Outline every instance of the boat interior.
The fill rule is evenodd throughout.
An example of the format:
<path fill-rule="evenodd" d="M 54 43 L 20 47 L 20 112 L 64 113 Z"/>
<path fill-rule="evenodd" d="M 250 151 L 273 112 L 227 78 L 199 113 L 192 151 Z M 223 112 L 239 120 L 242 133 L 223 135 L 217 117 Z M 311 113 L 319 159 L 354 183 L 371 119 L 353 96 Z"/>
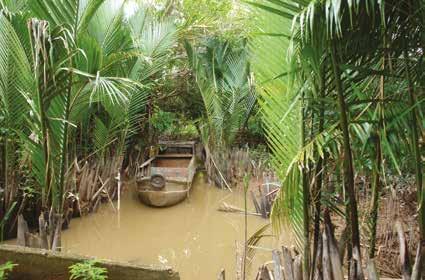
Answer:
<path fill-rule="evenodd" d="M 152 175 L 156 174 L 164 176 L 167 181 L 186 182 L 191 181 L 195 172 L 195 160 L 194 156 L 195 152 L 195 142 L 191 141 L 186 142 L 159 142 L 159 150 L 156 156 L 147 161 L 140 166 L 139 178 L 143 179 L 144 178 L 148 179 Z"/>
<path fill-rule="evenodd" d="M 168 179 L 185 180 L 190 174 L 190 166 L 193 161 L 194 151 L 193 143 L 189 142 L 184 144 L 180 143 L 176 144 L 163 142 L 159 145 L 163 147 L 161 148 L 159 153 L 156 157 L 152 162 L 150 166 L 150 174 L 158 174 L 162 175 Z"/>
<path fill-rule="evenodd" d="M 192 158 L 192 155 L 188 154 L 189 155 L 180 155 L 182 154 L 176 155 L 171 154 L 169 155 L 158 155 L 154 161 L 152 163 L 152 167 L 159 167 L 174 168 L 178 167 L 179 168 L 187 168 Z"/>

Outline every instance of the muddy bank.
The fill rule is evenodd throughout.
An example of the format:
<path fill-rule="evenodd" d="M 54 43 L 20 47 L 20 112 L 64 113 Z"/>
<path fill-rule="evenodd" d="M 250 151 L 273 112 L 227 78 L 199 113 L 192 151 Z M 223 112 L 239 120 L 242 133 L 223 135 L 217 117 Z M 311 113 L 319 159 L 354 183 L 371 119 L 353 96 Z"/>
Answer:
<path fill-rule="evenodd" d="M 16 280 L 28 279 L 35 280 L 69 280 L 68 268 L 72 265 L 88 259 L 80 256 L 62 253 L 56 253 L 43 250 L 6 245 L 0 245 L 0 264 L 10 260 L 18 265 L 10 275 L 9 280 Z M 180 280 L 179 274 L 168 267 L 143 266 L 126 263 L 122 263 L 107 261 L 99 261 L 99 266 L 106 268 L 108 271 L 108 279 L 113 280 L 131 280 L 135 279 L 146 280 Z"/>

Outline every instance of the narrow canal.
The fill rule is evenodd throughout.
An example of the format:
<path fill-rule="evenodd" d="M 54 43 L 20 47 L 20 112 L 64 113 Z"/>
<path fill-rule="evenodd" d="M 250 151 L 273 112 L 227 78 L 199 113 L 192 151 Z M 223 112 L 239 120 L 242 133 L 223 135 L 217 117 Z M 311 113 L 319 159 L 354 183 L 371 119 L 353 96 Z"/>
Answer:
<path fill-rule="evenodd" d="M 143 205 L 138 201 L 132 185 L 127 186 L 122 198 L 120 213 L 116 213 L 110 204 L 104 204 L 97 213 L 81 218 L 72 220 L 70 229 L 63 232 L 63 243 L 64 251 L 79 254 L 120 261 L 126 261 L 136 264 L 150 264 L 171 266 L 180 273 L 181 279 L 186 280 L 203 279 L 201 280 L 217 279 L 217 275 L 221 268 L 225 268 L 228 279 L 234 279 L 236 271 L 236 242 L 243 242 L 244 230 L 244 215 L 235 213 L 224 213 L 217 210 L 223 201 L 229 204 L 243 208 L 243 196 L 242 191 L 234 191 L 233 193 L 210 186 L 204 182 L 203 174 L 199 174 L 196 178 L 189 199 L 178 205 L 170 208 L 160 209 L 151 208 Z M 259 265 L 271 259 L 271 253 L 260 249 L 254 259 L 249 274 L 253 280 Z M 249 215 L 248 224 L 248 230 L 249 236 L 268 221 L 259 217 Z M 266 240 L 261 244 L 266 247 L 271 246 L 272 240 Z"/>

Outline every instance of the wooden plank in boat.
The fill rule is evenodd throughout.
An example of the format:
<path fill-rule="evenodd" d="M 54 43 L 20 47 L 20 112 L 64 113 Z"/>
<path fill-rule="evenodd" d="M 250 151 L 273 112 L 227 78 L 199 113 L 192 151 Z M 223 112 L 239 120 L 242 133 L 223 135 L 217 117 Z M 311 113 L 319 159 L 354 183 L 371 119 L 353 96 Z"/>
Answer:
<path fill-rule="evenodd" d="M 196 144 L 196 141 L 181 141 L 183 142 L 175 141 L 159 141 L 158 144 L 160 145 L 164 145 L 180 147 L 187 146 L 192 146 Z"/>
<path fill-rule="evenodd" d="M 151 169 L 151 173 L 154 174 L 159 174 L 167 178 L 170 177 L 174 178 L 183 177 L 187 177 L 189 173 L 189 172 L 188 168 L 177 168 L 159 167 L 152 167 Z"/>
<path fill-rule="evenodd" d="M 194 155 L 190 154 L 161 154 L 156 156 L 158 157 L 156 158 L 190 158 Z"/>
<path fill-rule="evenodd" d="M 142 164 L 139 168 L 143 168 L 147 166 L 152 163 L 153 160 L 155 160 L 155 157 L 151 158 Z"/>

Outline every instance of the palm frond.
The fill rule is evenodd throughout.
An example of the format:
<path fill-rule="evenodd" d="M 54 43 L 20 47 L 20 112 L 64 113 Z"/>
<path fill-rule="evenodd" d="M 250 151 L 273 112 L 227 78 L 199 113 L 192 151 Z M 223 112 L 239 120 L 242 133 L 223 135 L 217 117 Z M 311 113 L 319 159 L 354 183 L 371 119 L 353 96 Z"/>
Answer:
<path fill-rule="evenodd" d="M 40 19 L 47 20 L 53 28 L 60 26 L 62 26 L 72 31 L 73 34 L 77 34 L 86 30 L 90 22 L 97 11 L 106 0 L 58 0 L 60 1 L 52 0 L 32 0 L 28 1 L 28 5 L 34 15 Z"/>
<path fill-rule="evenodd" d="M 9 13 L 14 13 L 23 12 L 26 10 L 27 6 L 27 0 L 1 0 L 0 3 L 0 9 L 2 9 Z"/>
<path fill-rule="evenodd" d="M 29 62 L 27 59 L 25 52 L 17 35 L 8 20 L 2 15 L 0 15 L 0 102 L 1 106 L 0 110 L 4 118 L 4 125 L 9 129 L 20 129 L 27 111 L 26 101 L 21 92 L 27 92 L 32 89 L 33 83 Z"/>
<path fill-rule="evenodd" d="M 39 19 L 43 19 L 48 21 L 54 27 L 63 25 L 67 28 L 72 29 L 76 27 L 78 23 L 79 7 L 79 0 L 61 0 L 57 1 L 51 0 L 34 0 L 29 2 L 29 6 L 32 11 Z"/>
<path fill-rule="evenodd" d="M 247 62 L 247 56 L 245 52 L 241 51 L 232 50 L 228 43 L 224 43 L 216 41 L 211 41 L 206 44 L 206 51 L 202 53 L 196 53 L 191 45 L 186 42 L 186 50 L 195 73 L 196 81 L 202 97 L 205 109 L 205 117 L 206 121 L 205 125 L 209 128 L 210 140 L 218 145 L 230 146 L 237 133 L 243 126 L 249 117 L 256 102 L 256 94 L 252 87 L 249 65 Z"/>
<path fill-rule="evenodd" d="M 80 0 L 79 9 L 78 33 L 80 34 L 86 30 L 87 30 L 89 24 L 93 17 L 99 9 L 106 1 L 107 0 L 88 0 L 82 1 Z"/>
<path fill-rule="evenodd" d="M 140 52 L 140 55 L 131 74 L 132 77 L 140 81 L 146 81 L 150 78 L 154 77 L 156 74 L 165 69 L 165 67 L 170 60 L 172 54 L 171 50 L 177 41 L 177 29 L 173 22 L 169 19 L 160 20 L 153 18 L 148 15 L 148 11 L 141 7 L 138 12 L 135 13 L 130 20 L 134 47 Z M 137 22 L 142 23 L 141 27 L 134 24 Z"/>
<path fill-rule="evenodd" d="M 95 150 L 101 153 L 103 153 L 103 151 L 106 147 L 109 142 L 110 142 L 110 138 L 111 136 L 110 131 L 108 128 L 101 119 L 96 117 L 94 122 L 95 124 L 93 135 L 94 137 L 94 146 Z"/>
<path fill-rule="evenodd" d="M 130 31 L 127 25 L 124 21 L 124 12 L 122 7 L 117 13 L 108 26 L 107 30 L 102 43 L 102 48 L 106 56 L 110 55 L 110 54 L 131 49 L 132 40 L 130 35 Z"/>
<path fill-rule="evenodd" d="M 139 83 L 130 79 L 118 77 L 101 77 L 99 71 L 96 76 L 79 70 L 73 69 L 74 73 L 84 79 L 86 82 L 84 86 L 84 92 L 88 92 L 90 97 L 90 102 L 97 102 L 99 101 L 112 104 L 122 104 L 127 103 L 132 92 L 133 92 L 144 87 Z"/>
<path fill-rule="evenodd" d="M 253 59 L 252 65 L 256 76 L 257 87 L 260 92 L 260 101 L 268 142 L 273 154 L 273 164 L 283 184 L 272 210 L 271 219 L 275 229 L 279 229 L 285 226 L 291 228 L 295 235 L 298 244 L 301 250 L 303 242 L 303 202 L 301 166 L 293 163 L 292 159 L 297 158 L 300 150 L 303 145 L 301 137 L 302 127 L 301 103 L 300 92 L 293 89 L 293 85 L 289 76 L 280 74 L 292 72 L 290 62 L 284 50 L 288 49 L 291 43 L 288 37 L 278 36 L 264 36 L 253 37 L 250 47 Z M 290 34 L 291 19 L 283 17 L 281 13 L 272 13 L 277 7 L 272 3 L 271 10 L 262 6 L 256 13 L 259 20 L 259 33 L 272 34 L 286 32 Z"/>

